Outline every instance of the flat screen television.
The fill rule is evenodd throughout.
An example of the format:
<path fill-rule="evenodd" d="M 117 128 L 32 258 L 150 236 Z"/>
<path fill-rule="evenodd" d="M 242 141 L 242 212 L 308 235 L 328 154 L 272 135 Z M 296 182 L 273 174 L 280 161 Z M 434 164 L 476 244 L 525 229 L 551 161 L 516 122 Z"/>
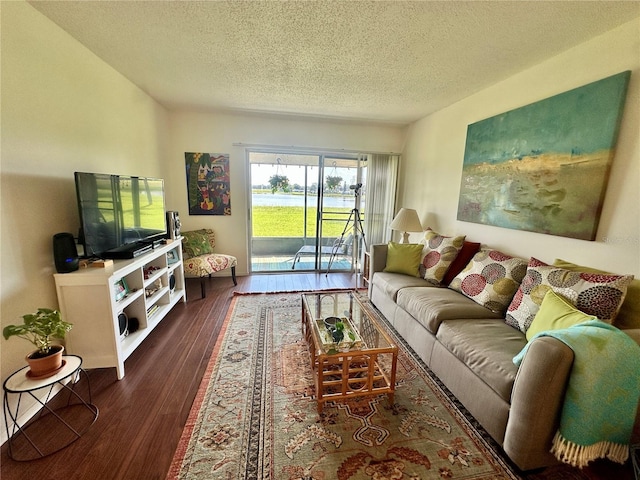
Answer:
<path fill-rule="evenodd" d="M 164 196 L 164 180 L 157 178 L 115 175 L 95 173 L 75 172 L 75 182 L 81 225 L 79 243 L 84 246 L 84 257 L 117 258 L 132 258 L 153 247 L 154 243 L 166 236 L 167 231 Z"/>

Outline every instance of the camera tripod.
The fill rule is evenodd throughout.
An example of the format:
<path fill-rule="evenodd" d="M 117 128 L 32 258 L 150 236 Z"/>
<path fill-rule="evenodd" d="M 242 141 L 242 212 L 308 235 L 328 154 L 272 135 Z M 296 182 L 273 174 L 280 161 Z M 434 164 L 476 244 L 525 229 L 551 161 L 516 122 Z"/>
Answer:
<path fill-rule="evenodd" d="M 360 232 L 365 250 L 367 249 L 366 240 L 361 217 L 358 208 L 353 208 L 350 213 L 340 238 L 335 242 L 325 275 L 327 276 L 336 257 L 340 249 L 344 244 L 344 238 L 351 225 L 351 229 L 353 230 L 352 243 L 354 246 L 356 255 L 355 258 L 355 273 L 358 273 L 357 264 L 358 266 L 359 246 L 359 234 Z"/>

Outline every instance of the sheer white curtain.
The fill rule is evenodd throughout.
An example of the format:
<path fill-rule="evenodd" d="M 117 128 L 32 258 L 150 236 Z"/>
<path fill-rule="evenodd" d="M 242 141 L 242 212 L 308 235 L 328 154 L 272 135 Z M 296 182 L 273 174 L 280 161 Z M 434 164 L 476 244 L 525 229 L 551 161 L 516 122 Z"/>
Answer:
<path fill-rule="evenodd" d="M 368 154 L 364 156 L 367 161 L 366 190 L 364 224 L 365 233 L 368 245 L 388 242 L 392 236 L 389 227 L 394 215 L 399 157 L 398 155 L 378 154 Z"/>

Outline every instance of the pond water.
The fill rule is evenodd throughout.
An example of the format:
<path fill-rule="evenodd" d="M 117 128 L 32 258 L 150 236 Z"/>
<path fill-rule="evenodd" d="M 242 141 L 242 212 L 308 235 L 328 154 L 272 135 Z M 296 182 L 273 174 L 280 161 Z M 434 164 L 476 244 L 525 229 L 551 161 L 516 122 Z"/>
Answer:
<path fill-rule="evenodd" d="M 252 206 L 304 206 L 304 195 L 278 194 L 264 193 L 266 194 L 252 194 Z M 349 195 L 345 196 L 324 196 L 324 207 L 339 207 L 354 208 L 355 204 L 355 195 Z M 307 196 L 308 207 L 316 207 L 317 196 Z"/>

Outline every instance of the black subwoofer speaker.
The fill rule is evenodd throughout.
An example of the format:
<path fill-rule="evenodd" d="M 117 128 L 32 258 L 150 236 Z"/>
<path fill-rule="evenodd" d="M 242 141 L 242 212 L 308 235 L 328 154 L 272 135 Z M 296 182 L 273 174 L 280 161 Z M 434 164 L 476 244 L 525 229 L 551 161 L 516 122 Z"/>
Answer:
<path fill-rule="evenodd" d="M 79 259 L 75 242 L 73 235 L 70 233 L 58 233 L 53 236 L 53 244 L 54 260 L 57 272 L 60 273 L 69 273 L 78 270 L 79 266 Z"/>

